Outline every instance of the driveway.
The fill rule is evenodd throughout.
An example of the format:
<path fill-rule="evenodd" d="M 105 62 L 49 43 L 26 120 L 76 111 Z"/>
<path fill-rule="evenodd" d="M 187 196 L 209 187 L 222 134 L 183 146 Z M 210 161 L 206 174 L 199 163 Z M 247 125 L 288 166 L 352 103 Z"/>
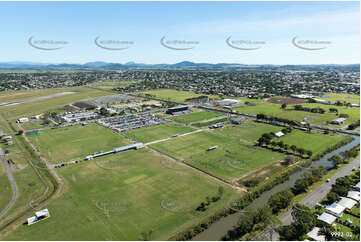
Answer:
<path fill-rule="evenodd" d="M 317 204 L 320 200 L 326 196 L 331 189 L 333 184 L 335 184 L 337 178 L 343 177 L 348 175 L 352 173 L 352 169 L 355 167 L 360 167 L 360 158 L 358 157 L 346 166 L 343 168 L 331 178 L 330 177 L 330 182 L 327 182 L 323 184 L 317 188 L 308 195 L 304 199 L 300 201 L 300 204 L 302 204 L 310 208 L 311 208 Z M 288 225 L 292 223 L 291 209 L 285 213 L 280 219 L 283 224 L 284 225 Z"/>

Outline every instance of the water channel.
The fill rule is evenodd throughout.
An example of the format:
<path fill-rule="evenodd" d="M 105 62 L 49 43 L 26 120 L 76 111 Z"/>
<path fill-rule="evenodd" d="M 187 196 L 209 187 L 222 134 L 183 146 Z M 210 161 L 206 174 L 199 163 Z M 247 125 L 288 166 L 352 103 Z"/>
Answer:
<path fill-rule="evenodd" d="M 259 208 L 264 206 L 272 195 L 286 189 L 291 188 L 294 186 L 296 180 L 302 177 L 303 173 L 307 171 L 312 167 L 318 167 L 323 166 L 327 170 L 328 170 L 334 167 L 334 163 L 328 160 L 330 157 L 334 155 L 350 149 L 355 146 L 360 144 L 360 137 L 358 136 L 342 134 L 340 135 L 350 136 L 354 138 L 353 141 L 325 155 L 319 160 L 312 163 L 309 168 L 301 169 L 297 171 L 290 175 L 288 180 L 283 183 L 276 186 L 270 190 L 263 193 L 255 200 L 251 203 L 250 208 Z M 198 241 L 211 241 L 220 240 L 223 236 L 227 234 L 228 230 L 232 229 L 236 225 L 243 213 L 239 212 L 226 216 L 228 217 L 223 217 L 208 227 L 208 229 L 197 235 L 191 240 Z"/>

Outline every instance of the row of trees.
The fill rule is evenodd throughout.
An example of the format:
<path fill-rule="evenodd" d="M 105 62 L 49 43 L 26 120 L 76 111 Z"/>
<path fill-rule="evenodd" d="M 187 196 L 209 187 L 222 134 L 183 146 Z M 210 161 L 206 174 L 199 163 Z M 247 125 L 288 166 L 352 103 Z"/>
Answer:
<path fill-rule="evenodd" d="M 311 172 L 306 172 L 303 174 L 303 178 L 297 179 L 293 188 L 292 187 L 292 192 L 296 195 L 306 192 L 308 187 L 312 185 L 314 183 L 319 181 L 326 172 L 326 171 L 321 165 L 320 167 L 314 168 L 311 169 Z"/>
<path fill-rule="evenodd" d="M 282 141 L 278 141 L 271 140 L 275 137 L 274 133 L 264 133 L 257 141 L 259 146 L 263 147 L 265 146 L 268 148 L 272 148 L 282 150 L 280 151 L 289 153 L 291 150 L 294 155 L 299 155 L 302 157 L 307 154 L 308 158 L 312 157 L 313 153 L 312 151 L 303 149 L 304 148 L 298 148 L 298 147 L 294 145 L 290 145 L 286 144 Z"/>
<path fill-rule="evenodd" d="M 278 122 L 289 125 L 298 125 L 298 123 L 296 121 L 283 118 L 281 118 L 269 115 L 261 114 L 257 114 L 256 117 L 257 119 L 262 120 L 266 120 L 271 122 L 273 121 Z"/>
<path fill-rule="evenodd" d="M 224 189 L 223 187 L 219 187 L 218 191 L 218 195 L 216 196 L 211 197 L 211 198 L 207 196 L 205 202 L 201 202 L 201 203 L 196 209 L 196 211 L 206 211 L 212 202 L 218 202 L 216 201 L 220 200 L 224 193 Z"/>
<path fill-rule="evenodd" d="M 222 240 L 227 241 L 233 240 L 237 240 L 241 237 L 251 232 L 252 231 L 257 231 L 261 229 L 263 229 L 272 222 L 275 221 L 275 218 L 271 212 L 270 208 L 266 206 L 265 207 L 257 209 L 258 210 L 249 210 L 242 214 L 241 218 L 239 220 L 237 226 L 233 229 L 228 231 L 228 233 L 224 236 L 223 236 Z M 243 238 L 243 240 L 249 240 L 252 238 Z"/>
<path fill-rule="evenodd" d="M 318 107 L 313 108 L 305 107 L 301 105 L 295 105 L 294 108 L 294 110 L 299 111 L 303 111 L 307 112 L 318 113 L 322 114 L 326 112 L 326 110 L 322 108 Z"/>

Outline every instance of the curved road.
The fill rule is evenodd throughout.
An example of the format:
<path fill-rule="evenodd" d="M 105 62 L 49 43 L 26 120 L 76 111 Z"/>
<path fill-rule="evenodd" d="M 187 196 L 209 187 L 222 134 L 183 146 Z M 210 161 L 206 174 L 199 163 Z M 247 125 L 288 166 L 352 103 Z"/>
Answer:
<path fill-rule="evenodd" d="M 5 209 L 2 209 L 4 210 L 0 212 L 0 220 L 7 212 L 15 203 L 17 199 L 18 193 L 17 187 L 15 182 L 11 168 L 7 162 L 5 156 L 1 147 L 0 148 L 0 156 L 4 167 L 9 179 L 11 186 L 13 192 L 12 197 L 9 203 Z"/>

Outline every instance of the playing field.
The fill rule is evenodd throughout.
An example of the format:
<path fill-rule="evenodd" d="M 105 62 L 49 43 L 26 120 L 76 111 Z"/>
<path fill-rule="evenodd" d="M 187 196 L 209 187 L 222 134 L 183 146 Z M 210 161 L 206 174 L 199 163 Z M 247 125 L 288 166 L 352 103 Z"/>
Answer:
<path fill-rule="evenodd" d="M 322 99 L 327 101 L 331 101 L 331 103 L 337 102 L 338 101 L 350 103 L 355 104 L 360 103 L 360 95 L 352 94 L 333 93 L 327 93 L 322 96 L 319 97 L 319 99 Z"/>
<path fill-rule="evenodd" d="M 79 158 L 83 159 L 88 155 L 90 155 L 96 152 L 113 150 L 111 149 L 129 144 L 129 141 L 122 136 L 109 129 L 96 124 L 91 124 L 87 126 L 78 125 L 64 128 L 42 130 L 40 135 L 36 135 L 28 136 L 31 141 L 50 162 L 57 163 L 61 161 L 68 161 L 72 159 Z"/>
<path fill-rule="evenodd" d="M 201 96 L 205 96 L 202 94 L 197 94 L 192 92 L 180 91 L 169 89 L 158 89 L 160 90 L 155 90 L 145 91 L 134 93 L 137 94 L 146 95 L 148 94 L 157 98 L 177 102 L 183 102 L 187 99 L 189 98 L 193 98 Z M 206 95 L 210 98 L 219 99 L 219 97 L 218 96 L 210 95 Z"/>
<path fill-rule="evenodd" d="M 276 117 L 285 118 L 291 120 L 299 121 L 299 122 L 304 120 L 304 118 L 309 122 L 313 124 L 323 125 L 327 125 L 327 121 L 331 121 L 339 117 L 334 113 L 329 113 L 329 108 L 335 108 L 339 110 L 339 113 L 344 113 L 349 115 L 349 117 L 345 123 L 345 125 L 355 122 L 359 119 L 360 112 L 360 108 L 343 107 L 313 103 L 302 103 L 301 106 L 313 108 L 318 107 L 322 108 L 326 111 L 324 114 L 314 113 L 302 111 L 294 111 L 294 105 L 287 105 L 286 109 L 281 109 L 281 104 L 277 104 L 266 102 L 262 100 L 251 99 L 243 98 L 242 101 L 242 107 L 235 108 L 236 111 L 253 114 L 261 114 L 271 115 Z M 243 103 L 248 102 L 254 105 L 247 105 Z M 333 125 L 331 126 L 338 127 Z"/>
<path fill-rule="evenodd" d="M 202 152 L 211 147 L 217 145 L 221 145 L 231 141 L 229 138 L 222 136 L 206 131 L 196 133 L 185 136 L 179 137 L 166 141 L 150 145 L 154 148 L 160 151 L 170 155 L 175 158 L 184 159 L 192 155 Z"/>
<path fill-rule="evenodd" d="M 284 156 L 282 153 L 274 152 L 260 148 L 256 148 L 251 145 L 246 145 L 236 141 L 211 151 L 204 151 L 192 156 L 191 158 L 186 160 L 186 162 L 198 168 L 223 179 L 230 181 L 263 166 L 283 160 Z"/>
<path fill-rule="evenodd" d="M 250 142 L 254 142 L 258 140 L 264 133 L 274 132 L 275 133 L 282 130 L 282 127 L 260 123 L 250 121 L 243 124 L 237 125 L 228 125 L 221 129 L 216 129 L 215 132 L 221 135 L 225 136 L 239 139 Z"/>
<path fill-rule="evenodd" d="M 319 153 L 324 151 L 328 148 L 344 139 L 345 139 L 349 138 L 341 135 L 327 135 L 320 133 L 317 132 L 309 133 L 298 130 L 295 130 L 281 138 L 280 138 L 275 141 L 282 141 L 286 144 L 290 145 L 294 145 L 299 148 L 302 148 L 306 150 L 310 150 L 313 152 L 313 156 Z"/>
<path fill-rule="evenodd" d="M 128 131 L 124 134 L 138 142 L 148 143 L 146 142 L 148 142 L 162 139 L 170 137 L 177 134 L 182 134 L 191 132 L 195 130 L 195 129 L 180 124 L 174 123 L 167 123 L 169 124 L 165 124 L 142 128 L 129 131 Z"/>
<path fill-rule="evenodd" d="M 223 114 L 218 113 L 214 112 L 200 111 L 199 112 L 195 112 L 187 114 L 176 116 L 170 117 L 170 119 L 183 123 L 188 124 L 195 122 L 212 119 L 223 116 Z"/>
<path fill-rule="evenodd" d="M 233 190 L 225 186 L 225 192 L 220 200 L 211 204 L 205 212 L 195 212 L 196 207 L 208 197 L 217 196 L 220 184 L 216 181 L 198 173 L 198 172 L 183 165 L 173 165 L 174 169 L 170 169 L 163 165 L 170 161 L 146 148 L 138 150 L 121 153 L 107 157 L 106 161 L 97 159 L 60 169 L 61 175 L 65 177 L 69 186 L 65 194 L 46 206 L 51 214 L 50 218 L 30 226 L 22 225 L 4 239 L 9 240 L 136 240 L 166 240 L 173 235 L 199 222 L 207 216 L 226 206 L 230 200 L 240 196 Z M 154 231 L 149 238 L 142 237 L 140 233 Z M 112 171 L 100 167 L 114 168 Z"/>

